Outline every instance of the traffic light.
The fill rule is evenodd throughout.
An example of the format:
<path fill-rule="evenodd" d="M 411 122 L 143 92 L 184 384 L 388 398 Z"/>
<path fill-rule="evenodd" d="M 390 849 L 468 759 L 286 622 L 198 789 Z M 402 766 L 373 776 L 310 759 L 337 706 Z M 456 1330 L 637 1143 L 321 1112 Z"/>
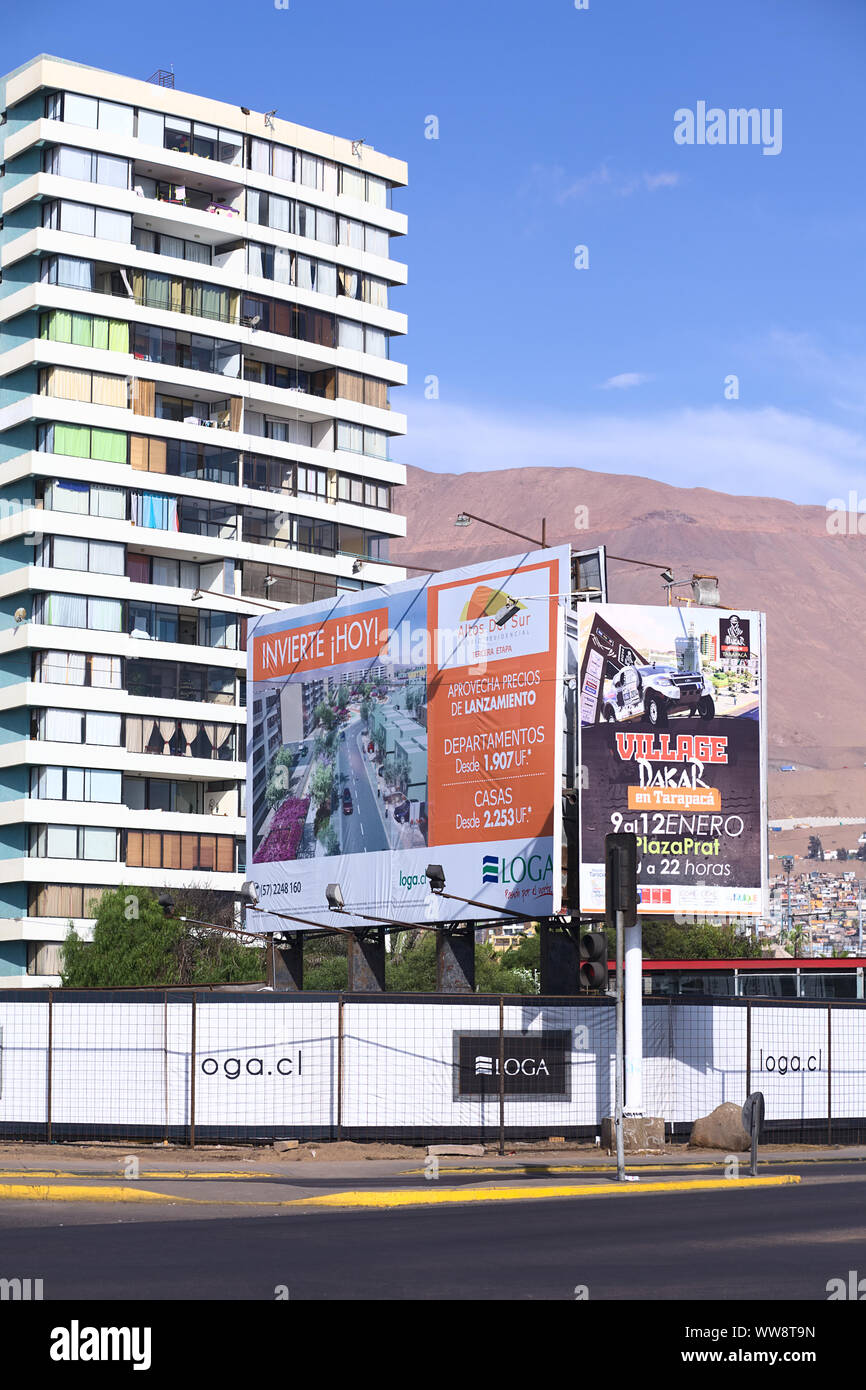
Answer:
<path fill-rule="evenodd" d="M 605 837 L 605 855 L 606 921 L 615 927 L 617 911 L 623 913 L 623 927 L 633 927 L 637 920 L 638 893 L 637 888 L 637 839 L 634 833 L 607 833 Z"/>
<path fill-rule="evenodd" d="M 594 931 L 582 935 L 580 939 L 580 985 L 587 990 L 606 990 L 608 982 L 608 945 L 606 931 Z"/>

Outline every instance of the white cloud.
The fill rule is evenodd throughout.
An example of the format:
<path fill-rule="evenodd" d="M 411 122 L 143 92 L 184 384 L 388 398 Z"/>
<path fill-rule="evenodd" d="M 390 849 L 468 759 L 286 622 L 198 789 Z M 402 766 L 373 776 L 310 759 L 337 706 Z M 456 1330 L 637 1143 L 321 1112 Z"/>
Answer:
<path fill-rule="evenodd" d="M 613 375 L 602 383 L 600 389 L 614 389 L 625 390 L 645 383 L 651 379 L 649 374 L 634 372 Z"/>
<path fill-rule="evenodd" d="M 624 418 L 608 412 L 583 415 L 525 413 L 419 400 L 408 404 L 408 438 L 394 448 L 397 459 L 433 471 L 460 472 L 536 466 L 577 467 L 613 474 L 637 475 L 680 486 L 699 486 L 733 494 L 776 497 L 820 505 L 861 485 L 866 467 L 866 435 L 810 417 L 776 409 L 746 410 L 737 403 L 703 409 L 681 409 Z"/>
<path fill-rule="evenodd" d="M 655 192 L 659 189 L 675 187 L 679 182 L 680 174 L 671 171 L 643 172 L 636 174 L 619 174 L 611 171 L 606 164 L 602 164 L 599 168 L 582 177 L 562 186 L 565 172 L 559 167 L 549 171 L 549 181 L 559 188 L 554 197 L 560 205 L 574 198 L 584 197 L 589 193 L 601 189 L 615 196 L 628 197 L 639 191 Z"/>

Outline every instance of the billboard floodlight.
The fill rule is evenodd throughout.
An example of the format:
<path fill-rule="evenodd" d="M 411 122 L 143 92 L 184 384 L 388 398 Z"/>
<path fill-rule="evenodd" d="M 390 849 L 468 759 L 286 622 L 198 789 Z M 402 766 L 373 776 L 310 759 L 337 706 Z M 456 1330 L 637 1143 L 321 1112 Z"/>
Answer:
<path fill-rule="evenodd" d="M 327 885 L 326 890 L 326 897 L 329 908 L 336 911 L 343 911 L 345 904 L 341 888 L 338 883 L 332 883 Z"/>
<path fill-rule="evenodd" d="M 445 876 L 443 868 L 440 864 L 431 864 L 426 867 L 426 876 L 431 892 L 443 894 L 445 886 Z"/>

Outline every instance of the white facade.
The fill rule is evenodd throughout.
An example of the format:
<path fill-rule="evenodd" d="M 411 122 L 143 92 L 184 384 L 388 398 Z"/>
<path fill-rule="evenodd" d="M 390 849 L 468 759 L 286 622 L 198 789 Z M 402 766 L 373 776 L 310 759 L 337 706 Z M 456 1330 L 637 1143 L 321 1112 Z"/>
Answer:
<path fill-rule="evenodd" d="M 390 388 L 406 383 L 405 367 L 391 358 L 391 339 L 405 332 L 405 317 L 389 306 L 391 287 L 405 282 L 406 267 L 390 257 L 390 238 L 406 232 L 406 218 L 391 208 L 391 189 L 406 184 L 406 166 L 369 148 L 259 113 L 43 56 L 0 81 L 3 110 L 0 263 L 0 987 L 56 983 L 56 952 L 71 919 L 87 932 L 94 890 L 120 883 L 158 888 L 209 887 L 235 894 L 242 881 L 245 796 L 245 619 L 262 611 L 404 576 L 387 561 L 387 538 L 405 534 L 405 521 L 390 509 L 405 469 L 389 460 L 389 439 L 405 432 L 405 418 L 391 409 Z M 277 745 L 264 710 L 251 731 L 263 772 Z"/>

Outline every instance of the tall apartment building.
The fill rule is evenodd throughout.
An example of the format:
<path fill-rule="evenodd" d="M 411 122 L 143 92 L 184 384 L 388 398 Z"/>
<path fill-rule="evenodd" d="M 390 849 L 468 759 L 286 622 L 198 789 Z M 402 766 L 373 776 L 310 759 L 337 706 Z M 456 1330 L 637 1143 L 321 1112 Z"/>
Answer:
<path fill-rule="evenodd" d="M 100 890 L 121 883 L 161 888 L 206 887 L 236 894 L 244 876 L 246 626 L 252 614 L 404 576 L 388 563 L 388 539 L 406 532 L 391 503 L 405 469 L 389 460 L 389 438 L 405 432 L 405 418 L 391 409 L 390 388 L 406 381 L 405 367 L 391 358 L 391 337 L 405 332 L 405 317 L 389 307 L 390 286 L 406 282 L 406 267 L 390 257 L 390 238 L 406 232 L 406 218 L 390 206 L 392 189 L 406 183 L 406 166 L 361 142 L 329 136 L 276 117 L 42 55 L 0 81 L 0 271 L 0 975 L 3 987 L 56 982 L 60 947 L 70 920 L 86 934 Z M 273 748 L 279 710 L 256 711 L 253 732 L 265 761 Z"/>

